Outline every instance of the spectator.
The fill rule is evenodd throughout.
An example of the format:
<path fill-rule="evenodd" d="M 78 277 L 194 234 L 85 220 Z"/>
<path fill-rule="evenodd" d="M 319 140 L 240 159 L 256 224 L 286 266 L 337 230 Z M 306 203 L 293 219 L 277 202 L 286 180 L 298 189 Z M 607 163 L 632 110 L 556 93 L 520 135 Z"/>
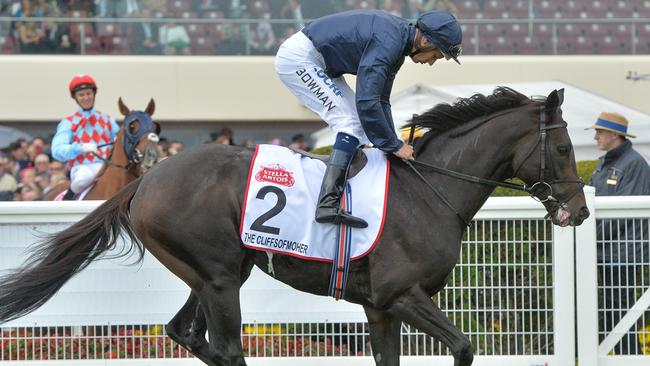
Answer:
<path fill-rule="evenodd" d="M 34 180 L 34 184 L 40 189 L 43 194 L 43 196 L 45 196 L 49 190 L 50 180 L 50 178 L 47 172 L 42 172 L 44 173 L 37 173 L 35 176 Z"/>
<path fill-rule="evenodd" d="M 402 1 L 400 0 L 385 0 L 382 6 L 382 10 L 383 10 L 393 15 L 397 16 L 401 16 L 402 14 Z"/>
<path fill-rule="evenodd" d="M 294 34 L 295 34 L 297 30 L 292 26 L 286 26 L 282 31 L 282 35 L 278 40 L 278 47 L 280 45 Z"/>
<path fill-rule="evenodd" d="M 422 14 L 414 26 L 407 20 L 374 10 L 356 10 L 316 19 L 281 45 L 276 57 L 275 68 L 279 77 L 287 87 L 302 103 L 320 116 L 337 134 L 321 187 L 315 221 L 322 223 L 343 223 L 360 228 L 367 227 L 367 222 L 339 209 L 347 177 L 348 166 L 359 146 L 371 142 L 376 147 L 401 159 L 413 159 L 413 147 L 400 140 L 395 132 L 389 100 L 394 80 L 407 55 L 416 63 L 431 65 L 443 58 L 458 61 L 461 52 L 462 34 L 460 25 L 451 14 L 444 12 L 430 12 Z M 346 83 L 343 74 L 356 74 L 356 94 Z"/>
<path fill-rule="evenodd" d="M 429 0 L 425 5 L 422 0 L 406 0 L 405 17 L 411 19 L 417 19 L 423 12 L 428 11 L 435 10 L 435 7 L 437 0 Z"/>
<path fill-rule="evenodd" d="M 287 19 L 295 19 L 294 28 L 297 30 L 301 29 L 305 26 L 301 7 L 300 0 L 288 0 L 284 5 L 281 10 L 281 17 Z"/>
<path fill-rule="evenodd" d="M 6 171 L 5 168 L 9 160 L 7 156 L 4 152 L 0 152 L 0 201 L 10 201 L 14 199 L 14 193 L 17 189 L 17 182 L 15 178 L 11 173 Z"/>
<path fill-rule="evenodd" d="M 434 10 L 442 11 L 446 11 L 452 13 L 452 14 L 456 14 L 458 13 L 458 9 L 456 5 L 450 0 L 437 0 L 433 9 Z"/>
<path fill-rule="evenodd" d="M 310 151 L 311 149 L 308 141 L 306 137 L 302 134 L 297 134 L 292 137 L 291 145 L 290 143 L 289 147 L 302 150 L 305 151 Z"/>
<path fill-rule="evenodd" d="M 249 34 L 248 43 L 252 54 L 257 55 L 271 55 L 275 53 L 276 45 L 275 36 L 271 25 L 269 21 L 270 17 L 270 13 L 265 13 L 260 21 L 255 25 L 253 30 Z"/>
<path fill-rule="evenodd" d="M 169 155 L 175 155 L 179 153 L 184 149 L 184 145 L 182 142 L 174 140 L 170 142 L 169 151 Z"/>
<path fill-rule="evenodd" d="M 44 140 L 40 137 L 35 137 L 31 142 L 28 147 L 27 152 L 30 159 L 30 160 L 34 160 L 37 155 L 43 152 L 44 152 L 45 144 Z"/>
<path fill-rule="evenodd" d="M 35 54 L 47 52 L 47 46 L 45 40 L 45 35 L 36 22 L 29 20 L 31 21 L 23 21 L 18 24 L 18 32 L 21 48 L 21 52 L 28 54 Z M 29 12 L 25 12 L 25 17 L 33 16 L 33 13 Z"/>
<path fill-rule="evenodd" d="M 27 167 L 29 168 L 22 169 L 19 173 L 19 182 L 26 183 L 34 183 L 34 182 L 36 175 L 36 171 L 34 167 Z"/>
<path fill-rule="evenodd" d="M 95 0 L 95 12 L 98 17 L 107 18 L 121 18 L 137 16 L 143 8 L 143 5 L 140 0 Z"/>
<path fill-rule="evenodd" d="M 629 195 L 650 195 L 650 168 L 646 160 L 632 148 L 632 143 L 627 137 L 636 137 L 627 133 L 628 122 L 625 117 L 617 113 L 602 112 L 592 128 L 596 129 L 595 139 L 600 150 L 606 151 L 605 155 L 599 158 L 599 163 L 591 178 L 591 183 L 596 189 L 596 196 Z"/>
<path fill-rule="evenodd" d="M 58 54 L 72 54 L 76 52 L 76 43 L 72 41 L 68 27 L 63 24 L 52 22 L 46 22 L 46 26 L 45 41 L 47 52 Z"/>
<path fill-rule="evenodd" d="M 93 78 L 87 75 L 74 76 L 69 85 L 69 91 L 71 96 L 80 108 L 76 113 L 60 121 L 55 135 L 52 142 L 52 154 L 55 159 L 68 163 L 71 169 L 71 181 L 70 188 L 64 197 L 65 200 L 73 199 L 75 194 L 82 193 L 93 181 L 96 175 L 103 165 L 102 159 L 109 159 L 111 147 L 105 146 L 99 150 L 98 143 L 107 144 L 112 143 L 117 134 L 119 127 L 112 117 L 95 109 L 95 101 L 97 86 Z M 100 136 L 96 141 L 91 136 Z"/>
<path fill-rule="evenodd" d="M 27 152 L 27 148 L 20 139 L 10 145 L 8 149 L 9 154 L 12 159 L 17 163 L 17 169 L 14 175 L 17 176 L 18 171 L 28 167 L 32 166 L 31 162 L 28 158 Z"/>
<path fill-rule="evenodd" d="M 12 15 L 11 10 L 11 6 L 12 0 L 0 0 L 0 17 L 9 17 Z M 11 28 L 11 23 L 6 21 L 0 21 L 0 37 L 4 37 L 9 35 Z"/>
<path fill-rule="evenodd" d="M 214 0 L 193 0 L 192 3 L 192 7 L 195 11 L 199 12 L 206 11 L 213 11 L 222 10 L 221 6 L 219 5 L 223 5 L 218 3 L 221 1 Z"/>
<path fill-rule="evenodd" d="M 19 166 L 17 160 L 11 155 L 7 155 L 6 158 L 4 165 L 4 171 L 8 174 L 12 175 L 17 182 L 18 180 Z"/>
<path fill-rule="evenodd" d="M 213 140 L 217 143 L 227 142 L 224 144 L 231 145 L 235 145 L 233 138 L 234 136 L 233 130 L 227 127 L 223 127 L 218 133 L 212 133 L 211 136 Z"/>
<path fill-rule="evenodd" d="M 267 141 L 267 145 L 268 144 L 280 146 L 284 146 L 284 144 L 283 140 L 279 137 L 272 137 Z"/>
<path fill-rule="evenodd" d="M 159 140 L 158 146 L 159 154 L 159 158 L 158 160 L 159 162 L 164 160 L 170 156 L 169 151 L 170 143 L 165 137 L 161 137 Z"/>
<path fill-rule="evenodd" d="M 132 24 L 133 35 L 132 52 L 136 54 L 156 55 L 161 53 L 161 47 L 158 43 L 159 37 L 159 27 L 157 23 L 143 22 Z M 145 7 L 141 13 L 143 18 L 149 18 L 153 16 L 153 10 Z"/>
<path fill-rule="evenodd" d="M 225 37 L 224 40 L 217 45 L 217 54 L 224 55 L 242 55 L 246 54 L 246 41 L 243 37 L 240 26 L 236 24 L 224 24 L 224 33 Z"/>
<path fill-rule="evenodd" d="M 39 16 L 46 17 L 57 17 L 61 16 L 61 11 L 58 5 L 56 0 L 38 0 L 36 6 L 36 12 Z"/>
<path fill-rule="evenodd" d="M 56 160 L 52 160 L 49 164 L 48 169 L 48 174 L 51 176 L 58 174 L 62 174 L 65 175 L 67 174 L 65 165 L 61 162 Z"/>
<path fill-rule="evenodd" d="M 159 42 L 163 49 L 165 55 L 190 55 L 190 43 L 191 41 L 188 33 L 184 26 L 180 24 L 176 24 L 175 22 L 171 20 L 159 29 Z"/>
<path fill-rule="evenodd" d="M 251 140 L 249 139 L 244 139 L 240 142 L 239 146 L 241 146 L 247 148 L 251 148 L 255 146 Z"/>
<path fill-rule="evenodd" d="M 34 164 L 36 171 L 37 174 L 44 173 L 48 173 L 49 166 L 50 162 L 50 159 L 48 155 L 43 153 L 41 153 L 36 156 L 34 160 Z"/>
<path fill-rule="evenodd" d="M 148 9 L 154 16 L 159 13 L 160 13 L 164 14 L 167 10 L 167 1 L 165 0 L 142 0 L 142 4 L 144 9 Z"/>
<path fill-rule="evenodd" d="M 80 12 L 86 15 L 86 16 L 90 16 L 94 14 L 93 10 L 95 6 L 94 0 L 67 0 L 63 7 L 61 3 L 59 3 L 61 9 L 63 13 L 70 11 Z"/>
<path fill-rule="evenodd" d="M 219 135 L 214 141 L 216 144 L 229 145 L 230 145 L 230 143 L 228 137 L 223 135 Z"/>
<path fill-rule="evenodd" d="M 635 301 L 635 289 L 637 285 L 635 275 L 637 266 L 648 262 L 648 221 L 640 219 L 601 219 L 597 224 L 598 261 L 603 268 L 602 274 L 605 291 L 606 309 L 603 328 L 607 332 L 611 331 L 621 319 L 623 315 Z M 592 128 L 596 129 L 595 138 L 598 148 L 607 152 L 600 160 L 590 179 L 590 184 L 596 188 L 596 196 L 623 196 L 650 195 L 650 167 L 643 157 L 632 148 L 631 138 L 636 137 L 628 132 L 628 122 L 625 117 L 617 113 L 602 112 Z M 616 354 L 639 354 L 639 345 L 633 335 L 627 333 L 614 349 Z"/>
<path fill-rule="evenodd" d="M 57 173 L 51 175 L 49 179 L 49 183 L 48 187 L 44 191 L 45 199 L 49 200 L 53 200 L 58 194 L 64 190 L 66 186 L 69 186 L 69 181 L 67 177 L 64 173 Z"/>
<path fill-rule="evenodd" d="M 43 192 L 33 183 L 19 183 L 18 188 L 16 194 L 16 201 L 35 201 L 43 199 Z"/>

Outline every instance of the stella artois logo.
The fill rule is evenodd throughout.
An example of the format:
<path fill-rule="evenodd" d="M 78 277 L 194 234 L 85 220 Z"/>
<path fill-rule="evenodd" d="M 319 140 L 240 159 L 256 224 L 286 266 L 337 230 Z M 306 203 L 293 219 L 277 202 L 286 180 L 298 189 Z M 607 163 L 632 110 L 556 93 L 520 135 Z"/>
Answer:
<path fill-rule="evenodd" d="M 255 179 L 260 182 L 268 182 L 290 187 L 294 185 L 295 181 L 294 177 L 292 172 L 287 170 L 278 164 L 274 164 L 269 166 L 262 166 L 260 170 L 255 174 Z"/>

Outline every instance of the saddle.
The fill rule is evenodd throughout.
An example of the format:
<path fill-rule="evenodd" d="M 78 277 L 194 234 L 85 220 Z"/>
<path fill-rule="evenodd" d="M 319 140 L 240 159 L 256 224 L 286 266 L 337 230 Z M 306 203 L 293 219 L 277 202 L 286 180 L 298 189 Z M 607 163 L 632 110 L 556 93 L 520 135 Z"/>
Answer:
<path fill-rule="evenodd" d="M 358 174 L 366 165 L 368 161 L 367 156 L 361 151 L 362 150 L 358 148 L 351 162 L 347 175 L 347 179 L 351 178 Z M 329 159 L 329 155 L 324 155 L 314 154 L 297 148 L 287 147 L 292 151 L 301 155 L 327 163 Z"/>

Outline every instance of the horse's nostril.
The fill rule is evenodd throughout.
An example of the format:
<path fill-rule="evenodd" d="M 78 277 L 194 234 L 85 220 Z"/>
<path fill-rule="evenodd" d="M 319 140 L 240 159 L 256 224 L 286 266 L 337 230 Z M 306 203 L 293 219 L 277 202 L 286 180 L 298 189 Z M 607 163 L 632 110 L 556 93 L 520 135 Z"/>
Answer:
<path fill-rule="evenodd" d="M 579 211 L 579 218 L 583 220 L 589 217 L 590 213 L 587 207 L 585 206 L 583 206 Z"/>

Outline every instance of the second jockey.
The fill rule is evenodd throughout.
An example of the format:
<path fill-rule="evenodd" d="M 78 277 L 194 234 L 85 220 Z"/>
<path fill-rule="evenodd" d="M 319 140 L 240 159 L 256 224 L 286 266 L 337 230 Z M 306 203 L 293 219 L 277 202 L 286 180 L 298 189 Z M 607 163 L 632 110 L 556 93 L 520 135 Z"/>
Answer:
<path fill-rule="evenodd" d="M 77 112 L 61 120 L 58 125 L 55 136 L 53 137 L 51 150 L 54 158 L 68 164 L 70 171 L 70 188 L 63 199 L 68 201 L 83 191 L 92 184 L 97 174 L 102 167 L 104 162 L 110 155 L 114 140 L 120 128 L 114 119 L 107 114 L 97 111 L 94 107 L 97 90 L 97 85 L 94 79 L 88 75 L 74 76 L 69 85 L 69 93 L 80 108 Z"/>
<path fill-rule="evenodd" d="M 439 58 L 452 59 L 457 62 L 461 52 L 462 31 L 455 17 L 447 12 L 432 11 L 422 14 L 415 24 L 382 11 L 370 10 L 352 10 L 317 19 L 289 38 L 279 47 L 275 62 L 275 68 L 281 80 L 304 105 L 319 115 L 337 134 L 322 184 L 317 207 L 315 221 L 322 223 L 343 223 L 360 228 L 367 227 L 366 221 L 353 216 L 339 207 L 347 178 L 347 171 L 353 156 L 359 146 L 371 142 L 374 147 L 403 159 L 413 159 L 413 146 L 404 143 L 397 137 L 393 123 L 389 98 L 396 74 L 408 55 L 415 63 L 433 65 Z M 345 81 L 343 74 L 356 74 L 356 94 Z"/>

